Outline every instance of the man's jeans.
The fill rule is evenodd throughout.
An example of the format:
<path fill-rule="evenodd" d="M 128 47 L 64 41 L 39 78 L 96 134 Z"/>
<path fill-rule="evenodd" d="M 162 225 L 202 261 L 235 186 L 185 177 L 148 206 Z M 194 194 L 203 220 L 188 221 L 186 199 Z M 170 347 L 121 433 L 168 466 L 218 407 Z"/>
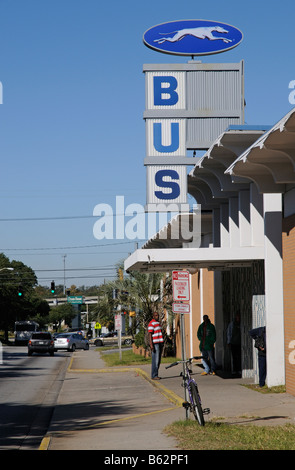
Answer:
<path fill-rule="evenodd" d="M 158 371 L 160 366 L 161 360 L 161 356 L 163 347 L 163 343 L 155 343 L 154 346 L 152 353 L 152 358 L 151 373 L 151 377 L 152 379 L 156 377 L 158 377 Z"/>
<path fill-rule="evenodd" d="M 204 359 L 202 359 L 202 363 L 204 367 L 206 373 L 210 374 L 210 365 L 211 367 L 211 372 L 215 372 L 216 368 L 216 365 L 214 357 L 214 352 L 213 348 L 212 350 L 205 351 L 203 348 L 201 352 Z"/>

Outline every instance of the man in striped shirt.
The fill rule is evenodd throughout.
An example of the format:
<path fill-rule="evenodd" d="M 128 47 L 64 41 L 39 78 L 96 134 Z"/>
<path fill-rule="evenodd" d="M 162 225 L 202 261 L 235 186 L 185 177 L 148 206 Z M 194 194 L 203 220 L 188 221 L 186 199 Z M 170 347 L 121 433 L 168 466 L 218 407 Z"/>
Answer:
<path fill-rule="evenodd" d="M 158 312 L 153 312 L 153 319 L 149 322 L 148 326 L 148 330 L 149 342 L 152 353 L 151 379 L 156 380 L 160 380 L 160 377 L 158 377 L 158 372 L 160 365 L 161 361 L 161 357 L 163 346 L 163 339 L 161 325 L 159 321 L 159 316 Z"/>

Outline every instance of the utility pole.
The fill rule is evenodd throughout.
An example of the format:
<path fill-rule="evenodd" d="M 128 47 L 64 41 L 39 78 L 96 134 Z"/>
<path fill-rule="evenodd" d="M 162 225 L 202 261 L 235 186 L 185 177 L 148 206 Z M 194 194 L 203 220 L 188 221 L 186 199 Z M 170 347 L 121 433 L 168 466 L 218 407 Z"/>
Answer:
<path fill-rule="evenodd" d="M 65 259 L 67 255 L 63 255 L 63 259 L 64 271 L 64 286 L 63 290 L 64 292 L 64 296 L 66 293 L 66 286 L 65 271 Z"/>

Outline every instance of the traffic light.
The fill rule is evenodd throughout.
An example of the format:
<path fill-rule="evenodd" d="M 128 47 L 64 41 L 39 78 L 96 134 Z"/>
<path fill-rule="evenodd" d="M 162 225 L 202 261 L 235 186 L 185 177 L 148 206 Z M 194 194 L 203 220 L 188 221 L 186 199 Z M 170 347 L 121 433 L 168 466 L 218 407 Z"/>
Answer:
<path fill-rule="evenodd" d="M 18 295 L 20 298 L 23 294 L 23 292 L 22 285 L 19 285 L 18 290 Z"/>
<path fill-rule="evenodd" d="M 51 283 L 51 293 L 54 294 L 55 292 L 55 283 L 53 280 Z"/>

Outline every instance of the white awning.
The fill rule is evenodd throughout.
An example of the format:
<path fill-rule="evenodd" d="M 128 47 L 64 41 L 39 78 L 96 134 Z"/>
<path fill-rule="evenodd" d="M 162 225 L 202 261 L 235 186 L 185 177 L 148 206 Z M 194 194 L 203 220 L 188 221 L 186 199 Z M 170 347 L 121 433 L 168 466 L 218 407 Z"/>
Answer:
<path fill-rule="evenodd" d="M 179 248 L 145 249 L 138 249 L 125 260 L 124 268 L 127 272 L 132 270 L 150 273 L 157 272 L 166 272 L 179 269 L 187 269 L 192 273 L 197 271 L 199 268 L 216 269 L 224 269 L 232 267 L 242 267 L 250 266 L 254 260 L 264 259 L 264 247 L 259 247 L 229 248 Z"/>
<path fill-rule="evenodd" d="M 239 126 L 231 126 L 219 136 L 204 155 L 198 162 L 188 176 L 188 192 L 201 204 L 203 209 L 211 210 L 217 207 L 222 203 L 227 201 L 229 197 L 236 195 L 239 190 L 248 188 L 251 180 L 230 174 L 226 174 L 226 170 L 240 155 L 263 135 L 270 126 L 253 126 L 241 125 Z"/>
<path fill-rule="evenodd" d="M 262 136 L 236 159 L 225 171 L 227 175 L 247 178 L 255 183 L 261 193 L 282 193 L 286 191 L 286 184 L 295 184 L 295 107 L 274 126 Z"/>

